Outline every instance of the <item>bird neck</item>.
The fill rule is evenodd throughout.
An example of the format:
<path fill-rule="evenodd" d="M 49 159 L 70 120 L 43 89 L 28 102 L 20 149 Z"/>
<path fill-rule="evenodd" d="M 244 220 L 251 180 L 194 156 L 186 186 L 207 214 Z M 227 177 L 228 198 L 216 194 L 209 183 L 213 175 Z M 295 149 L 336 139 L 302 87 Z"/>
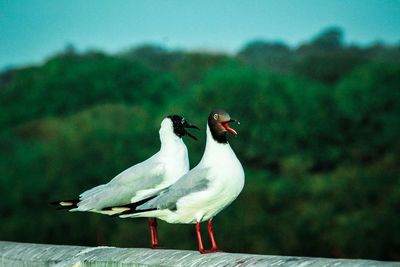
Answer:
<path fill-rule="evenodd" d="M 224 143 L 220 143 L 218 142 L 214 139 L 209 127 L 207 123 L 207 127 L 206 134 L 207 134 L 206 141 L 206 145 L 204 153 L 201 162 L 204 164 L 213 164 L 220 162 L 220 160 L 228 155 L 234 155 L 234 153 L 230 146 L 228 142 Z"/>
<path fill-rule="evenodd" d="M 170 151 L 171 153 L 176 151 L 177 149 L 181 149 L 182 146 L 185 146 L 183 140 L 174 133 L 172 123 L 163 123 L 161 127 L 159 132 L 161 144 L 161 148 L 160 151 L 163 152 Z"/>

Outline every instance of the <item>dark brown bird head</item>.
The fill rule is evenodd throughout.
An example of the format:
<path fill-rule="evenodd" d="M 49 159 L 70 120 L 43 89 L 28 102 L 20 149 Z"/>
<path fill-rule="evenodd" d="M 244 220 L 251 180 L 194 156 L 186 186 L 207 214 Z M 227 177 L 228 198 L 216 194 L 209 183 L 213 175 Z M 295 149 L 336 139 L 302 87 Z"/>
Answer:
<path fill-rule="evenodd" d="M 212 135 L 215 140 L 220 143 L 227 143 L 227 139 L 226 135 L 228 131 L 229 132 L 234 135 L 238 135 L 236 134 L 238 133 L 227 124 L 234 122 L 239 122 L 236 120 L 231 118 L 229 114 L 226 111 L 222 110 L 216 110 L 212 112 L 211 112 L 208 118 L 208 125 L 210 129 Z"/>

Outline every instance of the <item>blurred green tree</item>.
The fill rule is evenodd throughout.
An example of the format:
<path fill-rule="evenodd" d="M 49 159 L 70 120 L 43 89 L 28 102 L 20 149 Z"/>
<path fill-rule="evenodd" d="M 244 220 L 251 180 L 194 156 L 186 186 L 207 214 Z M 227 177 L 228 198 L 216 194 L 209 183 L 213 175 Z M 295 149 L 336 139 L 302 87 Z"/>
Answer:
<path fill-rule="evenodd" d="M 124 220 L 96 214 L 57 212 L 46 206 L 48 202 L 58 199 L 74 197 L 86 189 L 108 181 L 121 171 L 153 154 L 159 148 L 158 129 L 162 118 L 170 114 L 180 114 L 201 128 L 198 142 L 187 142 L 192 167 L 199 161 L 204 149 L 206 119 L 210 111 L 216 108 L 224 108 L 242 124 L 234 126 L 240 135 L 229 140 L 246 171 L 246 185 L 238 199 L 214 219 L 217 241 L 225 251 L 290 255 L 362 258 L 400 260 L 400 183 L 400 141 L 400 59 L 399 47 L 376 44 L 366 47 L 349 46 L 344 43 L 341 29 L 332 28 L 299 47 L 292 49 L 281 43 L 253 42 L 244 47 L 238 55 L 170 51 L 158 46 L 141 46 L 115 56 L 93 51 L 81 54 L 71 48 L 50 58 L 42 65 L 10 69 L 0 74 L 0 214 L 0 236 L 6 240 L 68 244 L 130 246 L 147 247 L 147 226 L 140 220 Z M 160 221 L 160 237 L 162 244 L 172 248 L 195 249 L 193 225 L 170 225 Z"/>
<path fill-rule="evenodd" d="M 238 56 L 241 59 L 246 63 L 255 67 L 259 69 L 268 69 L 272 71 L 283 73 L 289 72 L 291 65 L 293 61 L 293 53 L 289 47 L 282 43 L 275 43 L 263 41 L 259 40 L 248 43 L 243 49 L 239 51 Z"/>

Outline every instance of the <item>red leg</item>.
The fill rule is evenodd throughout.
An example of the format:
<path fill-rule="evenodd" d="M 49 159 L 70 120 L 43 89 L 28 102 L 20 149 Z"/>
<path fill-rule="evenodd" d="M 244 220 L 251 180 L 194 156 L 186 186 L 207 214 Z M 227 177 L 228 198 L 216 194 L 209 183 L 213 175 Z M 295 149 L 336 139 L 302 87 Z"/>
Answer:
<path fill-rule="evenodd" d="M 198 221 L 196 224 L 196 231 L 198 240 L 199 252 L 203 254 L 204 253 L 206 253 L 203 246 L 201 237 L 200 228 L 200 224 Z"/>
<path fill-rule="evenodd" d="M 210 219 L 208 223 L 208 230 L 211 242 L 212 243 L 212 247 L 211 251 L 214 252 L 221 252 L 221 250 L 218 250 L 213 234 L 212 229 L 212 220 Z"/>
<path fill-rule="evenodd" d="M 221 251 L 219 250 L 218 250 L 212 231 L 211 223 L 211 219 L 208 224 L 208 229 L 210 237 L 212 244 L 212 249 L 210 250 L 204 250 L 204 248 L 202 242 L 200 230 L 200 224 L 198 221 L 196 224 L 196 231 L 198 240 L 199 248 L 199 252 L 202 254 L 217 252 Z"/>
<path fill-rule="evenodd" d="M 149 217 L 148 220 L 150 232 L 151 240 L 151 247 L 152 249 L 156 249 L 160 248 L 158 245 L 158 241 L 157 226 L 157 222 L 156 218 L 153 218 Z"/>

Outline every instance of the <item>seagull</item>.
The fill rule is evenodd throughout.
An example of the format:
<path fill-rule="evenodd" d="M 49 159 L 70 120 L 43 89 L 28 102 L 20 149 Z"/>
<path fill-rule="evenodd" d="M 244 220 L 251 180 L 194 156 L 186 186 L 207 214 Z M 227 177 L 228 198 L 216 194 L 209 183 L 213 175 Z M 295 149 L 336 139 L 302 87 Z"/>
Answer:
<path fill-rule="evenodd" d="M 244 172 L 241 164 L 228 142 L 227 137 L 228 132 L 234 135 L 238 135 L 236 131 L 229 127 L 228 123 L 239 121 L 232 119 L 228 113 L 222 110 L 217 110 L 210 113 L 208 118 L 206 147 L 202 158 L 198 165 L 184 175 L 176 182 L 158 196 L 132 208 L 116 214 L 122 218 L 137 217 L 156 217 L 170 223 L 196 224 L 196 231 L 200 253 L 208 253 L 220 251 L 217 247 L 212 230 L 212 220 L 219 212 L 230 204 L 235 200 L 242 190 L 244 185 Z M 208 220 L 208 230 L 212 246 L 211 250 L 205 250 L 201 241 L 200 223 Z M 118 211 L 118 206 L 114 208 Z"/>
<path fill-rule="evenodd" d="M 187 148 L 182 139 L 186 135 L 196 140 L 198 139 L 188 132 L 185 128 L 192 128 L 199 129 L 198 127 L 187 122 L 182 116 L 176 115 L 171 115 L 163 119 L 159 132 L 161 144 L 160 150 L 150 158 L 127 169 L 119 174 L 106 184 L 99 185 L 80 194 L 78 199 L 60 201 L 56 201 L 51 204 L 59 209 L 68 209 L 71 211 L 95 212 L 110 215 L 120 212 L 127 209 L 124 205 L 131 208 L 141 204 L 155 197 L 189 171 L 189 161 Z M 148 217 L 151 239 L 151 248 L 158 248 L 157 223 L 156 218 Z M 120 206 L 120 209 L 106 209 L 111 206 Z"/>

